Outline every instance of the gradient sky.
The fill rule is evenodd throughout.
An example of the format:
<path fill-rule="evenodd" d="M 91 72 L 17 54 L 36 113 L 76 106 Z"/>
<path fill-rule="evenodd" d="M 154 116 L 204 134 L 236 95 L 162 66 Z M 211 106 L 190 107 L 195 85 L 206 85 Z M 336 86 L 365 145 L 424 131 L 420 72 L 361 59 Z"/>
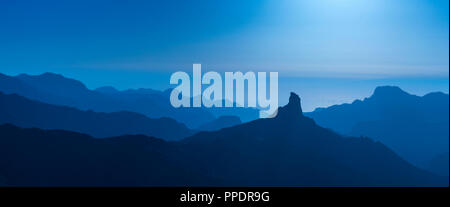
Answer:
<path fill-rule="evenodd" d="M 38 74 L 46 71 L 58 73 L 81 80 L 91 88 L 110 84 L 120 89 L 142 87 L 161 89 L 167 88 L 170 74 L 176 70 L 192 71 L 192 63 L 203 63 L 204 70 L 225 71 L 278 71 L 280 76 L 280 103 L 289 90 L 305 94 L 308 109 L 347 101 L 371 93 L 374 87 L 381 84 L 398 85 L 413 93 L 422 94 L 436 90 L 448 92 L 449 46 L 449 0 L 314 0 L 308 1 L 290 0 L 275 0 L 179 1 L 167 0 L 117 1 L 113 0 L 97 1 L 68 0 L 64 1 L 22 1 L 3 0 L 0 4 L 0 72 L 12 75 L 22 73 Z"/>

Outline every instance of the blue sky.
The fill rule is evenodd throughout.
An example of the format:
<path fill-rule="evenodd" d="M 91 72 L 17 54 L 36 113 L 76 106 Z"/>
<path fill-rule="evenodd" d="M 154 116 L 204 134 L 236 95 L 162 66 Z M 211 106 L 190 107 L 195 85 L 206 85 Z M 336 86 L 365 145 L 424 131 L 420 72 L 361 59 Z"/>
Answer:
<path fill-rule="evenodd" d="M 84 82 L 91 88 L 107 85 L 112 85 L 120 89 L 142 87 L 161 89 L 168 87 L 170 73 L 178 70 L 192 71 L 192 63 L 202 63 L 206 70 L 222 71 L 278 71 L 280 76 L 280 95 L 292 90 L 312 94 L 310 100 L 317 100 L 307 106 L 309 108 L 342 102 L 354 97 L 370 93 L 374 84 L 398 84 L 414 93 L 422 94 L 426 90 L 440 90 L 448 93 L 449 43 L 449 0 L 316 0 L 312 1 L 280 0 L 176 1 L 172 0 L 156 1 L 70 1 L 16 1 L 4 0 L 0 4 L 0 72 L 8 74 L 53 72 L 76 78 Z M 364 92 L 357 92 L 353 85 L 355 81 L 368 86 Z M 341 90 L 328 94 L 326 88 L 336 87 L 336 82 Z"/>

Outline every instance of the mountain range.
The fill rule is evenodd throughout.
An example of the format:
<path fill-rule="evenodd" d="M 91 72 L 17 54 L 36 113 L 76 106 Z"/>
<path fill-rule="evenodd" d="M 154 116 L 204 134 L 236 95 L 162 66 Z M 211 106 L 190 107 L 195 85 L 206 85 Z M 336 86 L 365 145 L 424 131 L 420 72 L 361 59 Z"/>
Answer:
<path fill-rule="evenodd" d="M 177 140 L 195 133 L 183 124 L 169 118 L 161 118 L 153 119 L 137 113 L 124 111 L 107 113 L 90 111 L 84 111 L 71 107 L 53 105 L 31 100 L 15 94 L 7 95 L 0 92 L 0 124 L 5 123 L 13 124 L 17 126 L 30 128 L 31 127 L 46 129 L 61 129 L 84 133 L 100 138 L 130 134 L 140 134 L 162 138 L 166 140 Z"/>
<path fill-rule="evenodd" d="M 399 154 L 399 155 L 415 165 L 424 168 L 428 168 L 432 159 L 443 154 L 448 154 L 449 150 L 449 98 L 448 94 L 437 92 L 430 93 L 423 96 L 412 95 L 394 86 L 384 86 L 382 87 L 377 87 L 371 96 L 362 100 L 357 100 L 350 104 L 335 105 L 327 108 L 319 108 L 310 113 L 306 113 L 306 116 L 313 118 L 319 125 L 333 130 L 343 135 L 356 136 L 366 136 L 382 142 Z M 446 175 L 448 176 L 448 162 L 440 168 L 447 169 Z"/>
<path fill-rule="evenodd" d="M 0 162 L 0 185 L 112 185 L 167 185 L 304 186 L 448 186 L 449 106 L 448 94 L 436 92 L 420 96 L 412 95 L 394 86 L 377 87 L 370 97 L 348 104 L 336 105 L 306 113 L 302 113 L 299 96 L 292 93 L 288 105 L 279 108 L 277 116 L 271 119 L 257 119 L 259 113 L 257 109 L 245 108 L 173 108 L 169 102 L 170 90 L 132 89 L 120 91 L 112 87 L 100 87 L 92 91 L 79 81 L 55 74 L 27 75 L 8 76 L 0 73 L 0 125 L 0 140 L 3 153 Z M 110 173 L 118 166 L 125 166 L 116 173 Z M 56 161 L 52 156 L 59 157 Z"/>
<path fill-rule="evenodd" d="M 0 91 L 6 94 L 17 94 L 27 98 L 51 104 L 74 107 L 83 110 L 92 110 L 98 112 L 110 112 L 127 111 L 139 113 L 152 118 L 157 118 L 166 117 L 174 119 L 193 129 L 212 121 L 221 116 L 239 116 L 242 121 L 250 121 L 258 118 L 260 112 L 256 109 L 248 108 L 183 108 L 173 108 L 169 102 L 170 90 L 160 91 L 149 89 L 132 89 L 120 91 L 112 87 L 101 87 L 94 90 L 88 89 L 84 84 L 77 80 L 72 79 L 53 73 L 44 73 L 40 75 L 34 75 L 22 74 L 15 76 L 9 76 L 0 73 Z"/>
<path fill-rule="evenodd" d="M 30 186 L 134 186 L 138 185 L 149 186 L 206 186 L 210 185 L 219 186 L 448 186 L 448 177 L 441 177 L 420 169 L 410 164 L 380 142 L 366 138 L 346 137 L 317 125 L 314 120 L 303 115 L 299 97 L 292 93 L 287 105 L 279 108 L 276 118 L 260 119 L 214 131 L 200 132 L 179 141 L 169 142 L 141 135 L 130 135 L 100 139 L 95 139 L 87 135 L 72 132 L 57 130 L 25 129 L 9 125 L 0 125 L 0 177 L 4 178 L 6 185 L 19 186 L 23 185 Z"/>

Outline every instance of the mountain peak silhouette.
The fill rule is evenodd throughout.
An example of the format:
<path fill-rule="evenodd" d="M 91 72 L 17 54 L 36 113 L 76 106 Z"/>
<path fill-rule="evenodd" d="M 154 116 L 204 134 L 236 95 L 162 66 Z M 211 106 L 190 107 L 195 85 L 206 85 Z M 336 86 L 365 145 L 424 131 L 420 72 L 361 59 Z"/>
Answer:
<path fill-rule="evenodd" d="M 371 97 L 390 98 L 398 97 L 401 96 L 410 95 L 397 86 L 379 86 L 378 88 L 377 86 Z"/>
<path fill-rule="evenodd" d="M 63 76 L 64 75 L 48 72 L 46 72 L 39 75 L 30 75 L 22 73 L 14 77 L 20 80 L 25 82 L 33 87 L 42 90 L 56 91 L 55 90 L 59 91 L 63 94 L 73 94 L 76 92 L 85 92 L 89 89 L 80 81 L 70 78 Z"/>
<path fill-rule="evenodd" d="M 193 157 L 181 156 L 186 166 L 193 166 L 201 172 L 209 172 L 214 175 L 226 179 L 227 185 L 236 186 L 348 186 L 414 186 L 427 185 L 427 183 L 445 183 L 445 180 L 441 181 L 424 171 L 419 170 L 405 161 L 380 142 L 375 142 L 368 138 L 344 137 L 330 130 L 317 125 L 315 121 L 303 115 L 301 107 L 301 99 L 297 94 L 291 93 L 288 104 L 278 108 L 278 114 L 275 118 L 261 119 L 211 132 L 200 132 L 182 140 L 182 147 L 186 154 Z"/>
<path fill-rule="evenodd" d="M 282 118 L 297 119 L 304 116 L 303 115 L 303 114 L 301 106 L 301 100 L 299 96 L 296 93 L 292 92 L 291 91 L 288 104 L 282 107 L 279 107 L 277 115 L 277 118 Z"/>

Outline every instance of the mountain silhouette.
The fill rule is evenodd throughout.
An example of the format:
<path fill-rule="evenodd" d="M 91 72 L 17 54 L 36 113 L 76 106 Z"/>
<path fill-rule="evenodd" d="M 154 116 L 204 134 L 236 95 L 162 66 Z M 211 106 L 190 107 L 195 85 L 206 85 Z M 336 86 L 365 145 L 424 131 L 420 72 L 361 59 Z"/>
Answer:
<path fill-rule="evenodd" d="M 213 131 L 228 127 L 234 126 L 242 123 L 238 116 L 221 116 L 216 119 L 197 128 L 197 130 L 202 131 Z"/>
<path fill-rule="evenodd" d="M 46 103 L 74 107 L 83 110 L 92 110 L 98 112 L 110 112 L 129 111 L 143 114 L 152 118 L 170 117 L 187 125 L 192 128 L 213 120 L 215 117 L 210 113 L 201 108 L 175 108 L 170 105 L 169 99 L 163 92 L 153 91 L 156 93 L 147 93 L 152 89 L 140 90 L 128 90 L 124 92 L 119 91 L 116 93 L 105 93 L 101 90 L 89 90 L 84 84 L 79 81 L 65 77 L 61 75 L 50 73 L 46 73 L 39 75 L 32 75 L 22 74 L 14 77 L 0 74 L 0 91 L 9 94 L 15 93 L 24 97 Z"/>
<path fill-rule="evenodd" d="M 3 178 L 3 184 L 10 186 L 170 186 L 193 185 L 204 185 L 214 182 L 210 178 L 191 173 L 188 169 L 183 169 L 166 160 L 164 154 L 170 151 L 171 144 L 159 139 L 140 135 L 117 137 L 102 139 L 96 139 L 86 135 L 73 132 L 58 130 L 23 129 L 10 125 L 0 125 L 0 174 Z"/>
<path fill-rule="evenodd" d="M 0 173 L 4 178 L 6 185 L 17 186 L 135 186 L 139 185 L 150 186 L 448 186 L 448 179 L 437 176 L 417 168 L 405 161 L 381 143 L 367 138 L 359 138 L 343 137 L 330 130 L 320 127 L 310 118 L 303 116 L 300 104 L 300 98 L 295 94 L 291 94 L 290 101 L 286 106 L 280 107 L 275 118 L 258 120 L 210 132 L 201 132 L 180 141 L 168 142 L 155 138 L 140 135 L 95 139 L 87 135 L 72 132 L 57 130 L 24 129 L 9 125 L 0 125 Z"/>
<path fill-rule="evenodd" d="M 61 129 L 85 133 L 97 137 L 107 137 L 128 134 L 144 134 L 150 136 L 156 136 L 163 139 L 172 140 L 180 139 L 194 133 L 183 124 L 169 118 L 164 118 L 152 119 L 140 114 L 125 111 L 108 113 L 88 111 L 83 111 L 70 107 L 52 105 L 30 100 L 15 94 L 10 95 L 6 95 L 0 92 L 0 123 L 8 123 L 23 127 L 35 127 L 45 129 Z"/>
<path fill-rule="evenodd" d="M 179 162 L 189 166 L 199 166 L 195 168 L 212 177 L 222 180 L 226 180 L 227 185 L 262 186 L 414 186 L 447 185 L 446 180 L 440 180 L 432 174 L 417 168 L 405 161 L 380 142 L 375 142 L 367 138 L 343 137 L 333 131 L 320 127 L 311 119 L 303 115 L 300 103 L 300 98 L 292 92 L 287 106 L 279 108 L 276 118 L 261 119 L 213 132 L 200 132 L 190 137 L 181 140 L 183 151 L 191 156 L 181 158 Z"/>
<path fill-rule="evenodd" d="M 363 100 L 357 100 L 350 104 L 335 105 L 327 108 L 321 108 L 305 115 L 312 118 L 321 126 L 332 129 L 342 134 L 356 136 L 367 136 L 380 141 L 388 146 L 404 158 L 417 166 L 425 168 L 429 165 L 430 160 L 438 155 L 449 151 L 449 131 L 448 127 L 449 121 L 449 98 L 448 94 L 438 92 L 430 93 L 422 97 L 409 94 L 398 87 L 390 86 L 376 87 L 372 96 Z M 448 162 L 446 166 L 448 169 Z"/>
<path fill-rule="evenodd" d="M 192 107 L 188 108 L 175 108 L 171 106 L 169 97 L 170 95 L 170 90 L 160 91 L 149 89 L 132 89 L 121 91 L 109 86 L 103 87 L 93 90 L 89 90 L 82 82 L 52 73 L 46 73 L 39 75 L 32 75 L 22 74 L 15 76 L 8 76 L 0 73 L 0 92 L 8 94 L 16 93 L 27 98 L 51 104 L 75 107 L 82 110 L 92 110 L 98 112 L 107 112 L 130 111 L 143 114 L 151 118 L 169 117 L 185 124 L 191 128 L 196 128 L 213 120 L 220 116 L 239 116 L 242 121 L 250 121 L 258 118 L 259 114 L 259 110 L 248 108 L 196 108 Z"/>

